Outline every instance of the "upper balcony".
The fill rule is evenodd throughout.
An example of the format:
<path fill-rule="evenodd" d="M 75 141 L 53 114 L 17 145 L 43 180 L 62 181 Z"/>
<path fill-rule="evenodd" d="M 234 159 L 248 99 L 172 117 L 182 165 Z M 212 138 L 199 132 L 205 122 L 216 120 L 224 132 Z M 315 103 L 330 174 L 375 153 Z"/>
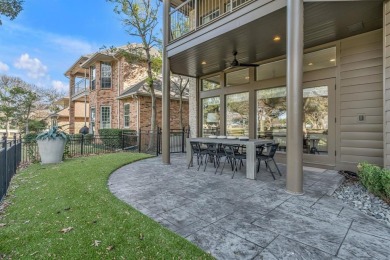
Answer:
<path fill-rule="evenodd" d="M 170 14 L 170 42 L 180 38 L 209 24 L 220 18 L 225 16 L 230 13 L 234 12 L 245 5 L 256 0 L 187 0 L 175 8 L 172 8 Z"/>
<path fill-rule="evenodd" d="M 88 96 L 90 83 L 88 78 L 83 78 L 75 83 L 71 88 L 71 92 L 70 94 L 72 101 L 78 100 L 85 97 L 86 96 Z"/>

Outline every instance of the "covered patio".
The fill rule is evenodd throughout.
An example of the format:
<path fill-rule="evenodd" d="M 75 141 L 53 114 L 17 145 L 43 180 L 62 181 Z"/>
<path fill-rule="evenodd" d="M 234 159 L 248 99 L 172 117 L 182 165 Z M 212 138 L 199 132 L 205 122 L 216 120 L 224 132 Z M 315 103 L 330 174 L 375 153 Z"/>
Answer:
<path fill-rule="evenodd" d="M 225 169 L 223 174 L 214 174 L 215 168 L 210 164 L 205 171 L 192 167 L 188 171 L 184 154 L 171 154 L 172 165 L 167 165 L 162 163 L 159 157 L 142 160 L 120 168 L 111 175 L 108 184 L 112 194 L 179 235 L 184 237 L 218 259 L 348 259 L 366 258 L 375 259 L 387 259 L 390 254 L 390 227 L 347 206 L 330 196 L 344 178 L 335 171 L 304 167 L 303 174 L 303 184 L 306 193 L 301 196 L 293 196 L 284 191 L 286 184 L 286 165 L 279 164 L 282 175 L 273 180 L 271 174 L 262 167 L 256 180 L 245 179 L 245 166 L 231 179 L 231 169 Z"/>

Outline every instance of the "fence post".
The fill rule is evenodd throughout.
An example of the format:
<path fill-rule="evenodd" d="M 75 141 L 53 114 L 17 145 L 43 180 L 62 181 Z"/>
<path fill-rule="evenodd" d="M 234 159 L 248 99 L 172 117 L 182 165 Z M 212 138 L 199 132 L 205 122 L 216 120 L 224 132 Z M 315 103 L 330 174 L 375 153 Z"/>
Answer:
<path fill-rule="evenodd" d="M 81 155 L 83 155 L 84 151 L 84 134 L 82 134 L 81 137 Z"/>
<path fill-rule="evenodd" d="M 122 130 L 122 150 L 124 150 L 125 143 L 124 139 L 125 140 L 124 130 L 123 132 Z"/>
<path fill-rule="evenodd" d="M 3 187 L 5 187 L 5 191 L 4 196 L 7 192 L 8 187 L 8 170 L 7 147 L 7 133 L 4 133 L 2 138 L 3 140 L 4 155 L 4 159 L 5 167 L 4 165 L 5 170 L 5 174 L 4 183 Z"/>
<path fill-rule="evenodd" d="M 13 137 L 14 149 L 14 169 L 16 173 L 17 163 L 17 145 L 16 134 L 15 132 Z"/>
<path fill-rule="evenodd" d="M 156 156 L 160 155 L 159 154 L 159 144 L 160 146 L 159 141 L 160 143 L 159 137 L 160 129 L 161 128 L 157 127 L 156 140 Z"/>
<path fill-rule="evenodd" d="M 181 142 L 182 146 L 182 153 L 186 152 L 184 151 L 185 149 L 185 127 L 183 127 L 182 130 L 182 138 Z"/>
<path fill-rule="evenodd" d="M 138 137 L 138 152 L 141 153 L 141 128 L 139 128 Z"/>

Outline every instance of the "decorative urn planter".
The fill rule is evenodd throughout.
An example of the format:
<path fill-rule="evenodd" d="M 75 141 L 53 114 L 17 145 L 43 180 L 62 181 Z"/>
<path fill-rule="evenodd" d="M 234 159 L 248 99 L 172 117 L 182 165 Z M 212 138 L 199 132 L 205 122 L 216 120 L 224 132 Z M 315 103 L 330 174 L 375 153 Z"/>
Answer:
<path fill-rule="evenodd" d="M 39 154 L 41 159 L 41 163 L 43 164 L 58 163 L 62 161 L 65 146 L 66 140 L 60 139 L 47 139 L 43 140 L 37 140 L 39 150 Z"/>
<path fill-rule="evenodd" d="M 41 159 L 41 163 L 43 164 L 58 163 L 62 161 L 64 151 L 66 142 L 68 138 L 64 132 L 60 131 L 58 127 L 56 126 L 50 128 L 49 131 L 39 134 L 36 139 L 37 140 L 39 153 Z"/>

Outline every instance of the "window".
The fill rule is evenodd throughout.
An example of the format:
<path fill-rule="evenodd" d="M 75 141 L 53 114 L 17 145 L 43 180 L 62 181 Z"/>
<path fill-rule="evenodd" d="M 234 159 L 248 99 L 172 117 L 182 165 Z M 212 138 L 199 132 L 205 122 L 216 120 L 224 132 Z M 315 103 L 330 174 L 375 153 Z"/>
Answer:
<path fill-rule="evenodd" d="M 95 90 L 96 86 L 96 70 L 95 66 L 91 66 L 90 69 L 90 88 L 91 90 Z"/>
<path fill-rule="evenodd" d="M 336 47 L 332 47 L 330 48 L 324 49 L 304 54 L 303 57 L 303 72 L 305 72 L 327 68 L 336 66 Z M 286 59 L 259 65 L 256 69 L 256 80 L 262 80 L 286 76 Z"/>
<path fill-rule="evenodd" d="M 201 88 L 203 92 L 204 91 L 211 90 L 220 88 L 220 75 L 216 75 L 203 79 L 202 80 L 202 84 Z"/>
<path fill-rule="evenodd" d="M 233 94 L 226 96 L 226 134 L 229 136 L 248 136 L 249 134 L 249 92 Z"/>
<path fill-rule="evenodd" d="M 205 24 L 209 22 L 219 16 L 219 9 L 215 9 L 217 10 L 212 11 L 209 13 L 205 15 L 201 16 L 200 21 L 201 21 L 201 25 Z"/>
<path fill-rule="evenodd" d="M 111 88 L 111 77 L 112 71 L 111 64 L 109 63 L 102 62 L 101 65 L 101 88 L 103 89 L 107 89 Z"/>
<path fill-rule="evenodd" d="M 126 103 L 128 104 L 124 104 L 124 126 L 125 128 L 129 128 L 130 126 L 130 104 Z"/>
<path fill-rule="evenodd" d="M 316 86 L 318 87 L 304 88 L 303 91 L 303 148 L 304 153 L 317 154 L 328 154 L 328 86 Z M 287 146 L 286 141 L 287 126 L 286 99 L 286 87 L 277 87 L 279 88 L 266 89 L 257 91 L 257 134 L 258 138 L 268 138 L 272 139 L 279 144 L 279 149 L 285 151 Z"/>
<path fill-rule="evenodd" d="M 111 128 L 111 107 L 107 106 L 102 106 L 101 109 L 101 129 L 107 129 Z"/>
<path fill-rule="evenodd" d="M 226 74 L 226 86 L 235 86 L 244 84 L 249 83 L 249 70 L 248 68 L 244 68 L 246 69 L 237 70 Z"/>
<path fill-rule="evenodd" d="M 203 137 L 207 137 L 210 135 L 219 135 L 220 133 L 220 98 L 218 97 L 210 97 L 212 98 L 208 98 L 202 99 L 202 111 L 203 115 L 202 117 L 203 121 L 202 134 Z"/>
<path fill-rule="evenodd" d="M 91 108 L 90 113 L 90 130 L 93 135 L 95 133 L 95 129 L 96 115 L 96 110 L 95 108 Z"/>

